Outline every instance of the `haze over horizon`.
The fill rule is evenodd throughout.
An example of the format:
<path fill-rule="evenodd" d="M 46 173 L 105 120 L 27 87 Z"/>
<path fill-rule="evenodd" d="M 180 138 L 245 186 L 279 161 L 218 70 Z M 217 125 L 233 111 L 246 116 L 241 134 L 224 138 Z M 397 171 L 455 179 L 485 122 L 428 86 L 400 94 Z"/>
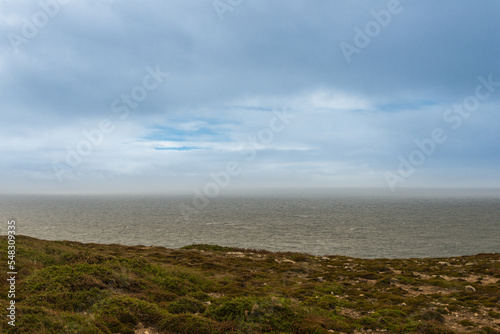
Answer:
<path fill-rule="evenodd" d="M 60 193 L 85 192 L 106 193 L 191 193 L 193 188 L 225 194 L 265 189 L 348 188 L 380 188 L 388 192 L 416 188 L 500 188 L 500 85 L 499 2 L 361 1 L 326 2 L 241 0 L 145 2 L 44 0 L 44 1 L 0 1 L 0 143 L 0 193 Z"/>

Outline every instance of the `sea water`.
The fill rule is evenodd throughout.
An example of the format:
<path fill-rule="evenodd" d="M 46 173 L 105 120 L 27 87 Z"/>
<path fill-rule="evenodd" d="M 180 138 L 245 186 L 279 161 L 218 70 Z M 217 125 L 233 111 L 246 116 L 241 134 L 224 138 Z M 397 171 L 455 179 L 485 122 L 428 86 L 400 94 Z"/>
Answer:
<path fill-rule="evenodd" d="M 6 234 L 7 219 L 16 219 L 16 233 L 51 240 L 68 240 L 95 243 L 156 246 L 175 248 L 196 243 L 204 243 L 245 248 L 281 251 L 303 252 L 319 255 L 341 255 L 365 258 L 445 257 L 491 252 L 500 252 L 500 195 L 499 191 L 451 192 L 431 192 L 384 196 L 362 193 L 327 193 L 302 195 L 299 191 L 288 195 L 243 195 L 213 198 L 205 207 L 187 215 L 182 215 L 182 204 L 193 207 L 191 196 L 150 195 L 0 195 L 0 211 L 5 222 L 2 234 Z"/>

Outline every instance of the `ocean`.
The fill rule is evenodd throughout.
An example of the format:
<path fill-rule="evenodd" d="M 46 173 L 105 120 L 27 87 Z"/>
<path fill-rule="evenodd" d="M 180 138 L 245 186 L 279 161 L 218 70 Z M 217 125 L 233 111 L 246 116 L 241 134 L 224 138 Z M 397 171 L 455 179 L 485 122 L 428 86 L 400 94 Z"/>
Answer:
<path fill-rule="evenodd" d="M 192 205 L 192 197 L 167 195 L 0 195 L 0 211 L 5 224 L 0 231 L 6 235 L 8 219 L 16 219 L 16 233 L 51 240 L 68 240 L 95 243 L 156 246 L 176 248 L 196 243 L 202 243 L 276 251 L 303 252 L 318 255 L 338 255 L 367 258 L 445 257 L 500 252 L 500 191 L 433 191 L 383 195 L 359 192 L 327 192 L 302 194 L 291 192 L 287 195 L 243 195 L 212 198 L 205 208 L 187 216 L 181 216 L 181 205 Z"/>

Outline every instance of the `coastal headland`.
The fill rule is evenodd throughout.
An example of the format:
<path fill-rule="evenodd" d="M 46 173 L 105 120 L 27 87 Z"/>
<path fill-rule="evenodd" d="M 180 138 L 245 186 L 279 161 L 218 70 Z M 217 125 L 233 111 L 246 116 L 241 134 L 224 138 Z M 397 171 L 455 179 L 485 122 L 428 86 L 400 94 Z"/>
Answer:
<path fill-rule="evenodd" d="M 42 240 L 26 236 L 16 236 L 15 296 L 8 296 L 12 290 L 7 257 L 1 261 L 2 278 L 0 297 L 2 305 L 1 333 L 111 333 L 134 334 L 181 333 L 443 333 L 500 333 L 500 254 L 481 254 L 448 258 L 363 259 L 334 255 L 316 256 L 302 253 L 276 252 L 199 244 L 173 249 L 151 246 L 131 246 Z M 2 235 L 0 242 L 2 254 L 7 254 L 8 238 Z M 15 306 L 15 322 L 8 318 L 12 301 Z"/>

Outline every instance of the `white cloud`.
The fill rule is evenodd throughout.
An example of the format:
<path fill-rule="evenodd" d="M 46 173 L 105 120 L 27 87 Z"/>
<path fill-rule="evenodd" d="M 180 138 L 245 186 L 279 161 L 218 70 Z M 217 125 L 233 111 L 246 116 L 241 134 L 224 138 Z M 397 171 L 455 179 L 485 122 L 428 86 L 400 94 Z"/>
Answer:
<path fill-rule="evenodd" d="M 325 89 L 321 89 L 292 100 L 293 105 L 302 108 L 320 111 L 350 110 L 367 110 L 373 107 L 368 98 L 360 95 L 356 96 L 347 94 L 342 92 L 330 91 Z"/>

